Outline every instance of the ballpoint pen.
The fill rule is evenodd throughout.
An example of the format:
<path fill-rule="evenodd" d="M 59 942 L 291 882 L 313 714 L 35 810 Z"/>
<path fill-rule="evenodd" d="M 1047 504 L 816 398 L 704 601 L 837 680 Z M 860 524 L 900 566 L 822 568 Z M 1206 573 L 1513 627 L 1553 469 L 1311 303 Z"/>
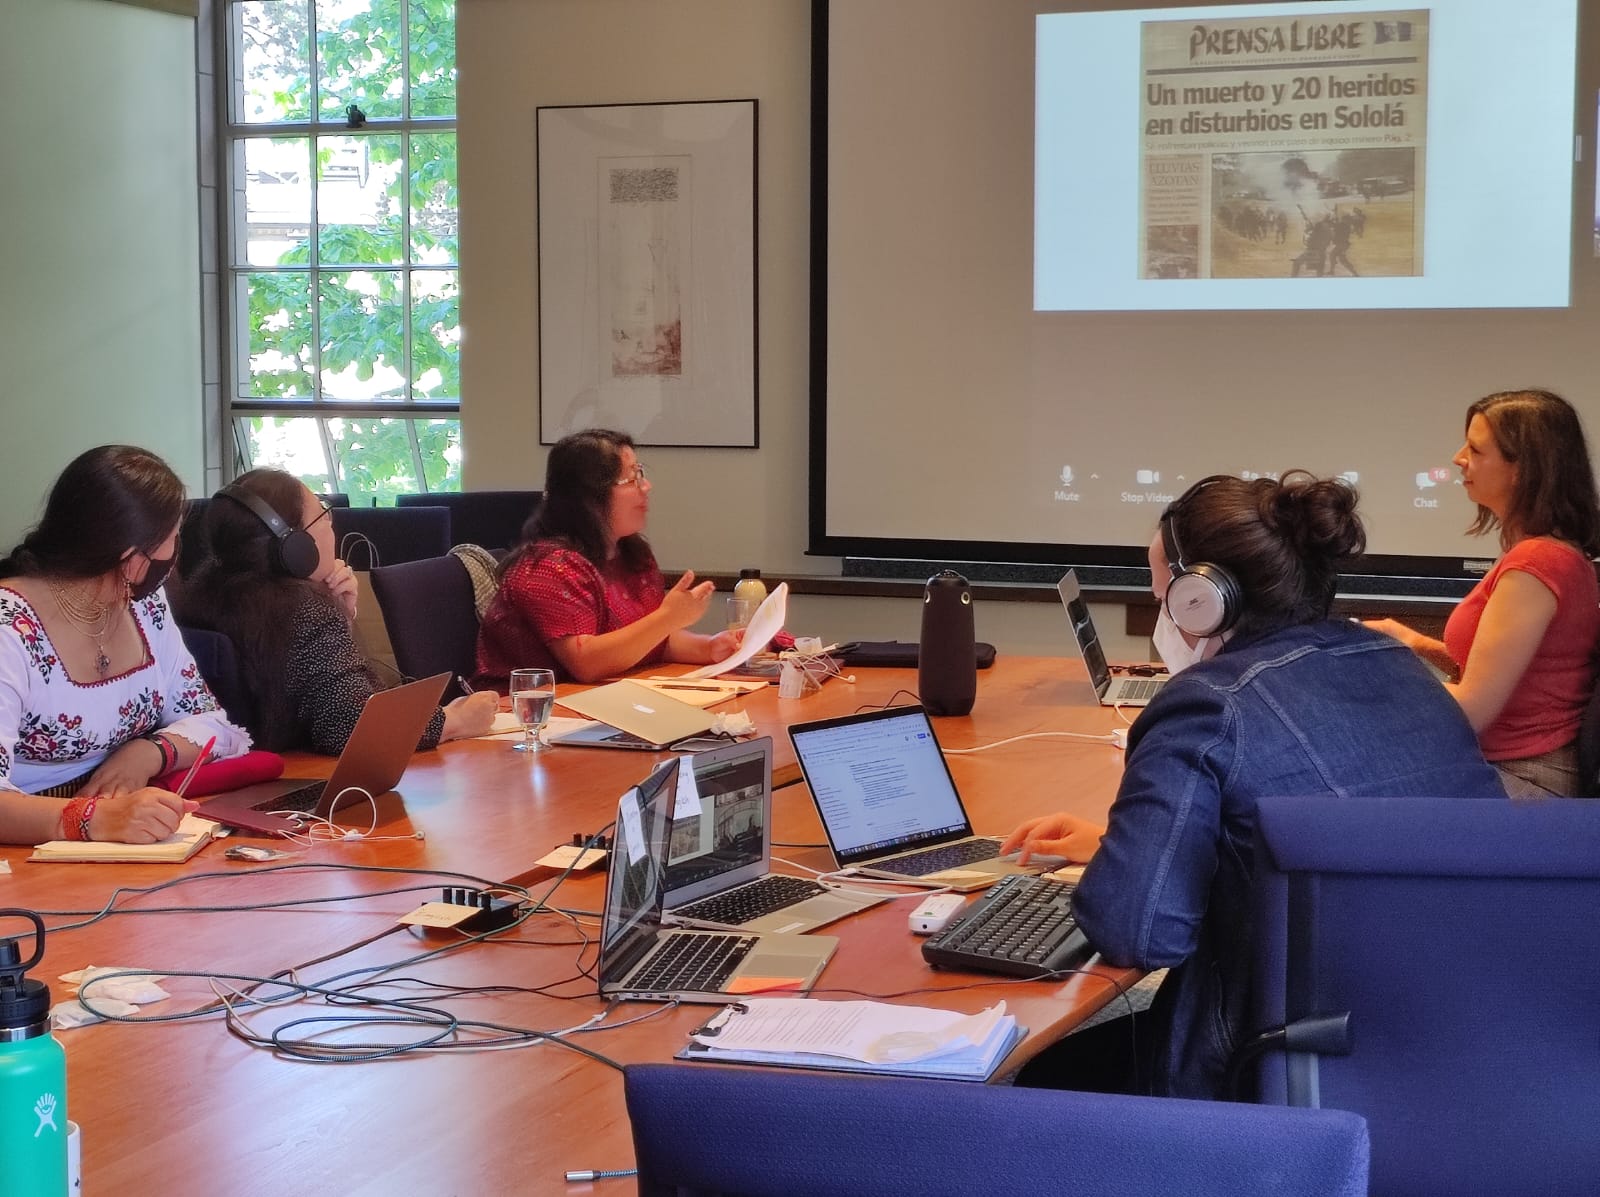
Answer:
<path fill-rule="evenodd" d="M 464 694 L 469 695 L 475 693 L 474 687 L 461 675 L 457 673 L 456 680 L 458 685 Z"/>
<path fill-rule="evenodd" d="M 208 758 L 216 742 L 216 737 L 212 736 L 201 749 L 176 789 L 175 793 L 181 797 L 185 795 L 188 788 L 200 768 Z"/>

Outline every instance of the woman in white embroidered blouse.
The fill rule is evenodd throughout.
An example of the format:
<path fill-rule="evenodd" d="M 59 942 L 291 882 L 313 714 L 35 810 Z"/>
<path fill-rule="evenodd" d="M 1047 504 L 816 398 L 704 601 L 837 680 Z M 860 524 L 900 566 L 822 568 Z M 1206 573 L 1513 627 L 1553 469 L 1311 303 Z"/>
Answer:
<path fill-rule="evenodd" d="M 192 761 L 214 736 L 213 758 L 234 756 L 249 748 L 249 737 L 229 722 L 198 672 L 159 589 L 175 558 L 184 487 L 164 461 L 147 451 L 127 446 L 102 446 L 80 455 L 56 479 L 40 522 L 0 564 L 0 842 L 35 843 L 57 838 L 152 842 L 171 834 L 189 803 L 149 782 Z"/>

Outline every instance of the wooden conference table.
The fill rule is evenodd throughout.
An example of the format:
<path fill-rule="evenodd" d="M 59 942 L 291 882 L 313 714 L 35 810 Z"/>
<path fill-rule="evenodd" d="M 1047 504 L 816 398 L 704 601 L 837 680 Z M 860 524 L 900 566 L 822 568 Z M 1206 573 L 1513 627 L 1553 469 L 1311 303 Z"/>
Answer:
<path fill-rule="evenodd" d="M 105 1024 L 58 1033 L 68 1052 L 70 1116 L 82 1126 L 86 1191 L 183 1194 L 626 1192 L 631 1180 L 565 1185 L 565 1169 L 630 1169 L 633 1152 L 619 1072 L 552 1043 L 334 1065 L 283 1059 L 228 1034 L 219 1018 L 146 1025 Z M 184 865 L 27 864 L 28 849 L 0 848 L 13 873 L 0 879 L 0 904 L 45 910 L 50 927 L 82 921 L 66 912 L 99 910 L 117 889 L 179 881 L 162 893 L 121 897 L 119 909 L 179 908 L 171 913 L 124 913 L 51 935 L 38 974 L 62 994 L 59 974 L 91 964 L 257 977 L 298 966 L 302 981 L 321 981 L 358 968 L 381 968 L 462 938 L 400 930 L 394 921 L 454 881 L 522 884 L 541 895 L 558 875 L 532 863 L 552 847 L 611 822 L 619 795 L 661 758 L 630 752 L 561 748 L 529 759 L 504 740 L 453 743 L 415 758 L 372 839 L 331 842 L 292 858 L 290 869 L 230 861 L 222 853 L 247 837 L 212 843 Z M 974 1012 L 1003 999 L 1030 1032 L 1001 1071 L 1014 1069 L 1109 1001 L 1138 974 L 1102 968 L 1062 983 L 1022 982 L 927 968 L 905 921 L 912 902 L 896 900 L 823 930 L 841 941 L 815 992 L 822 998 L 870 997 Z M 595 952 L 571 921 L 541 914 L 495 937 L 395 973 L 451 986 L 512 988 L 427 1002 L 467 1018 L 544 1031 L 573 1027 L 605 1010 L 578 964 L 592 968 Z M 946 758 L 979 832 L 1002 833 L 1025 817 L 1058 809 L 1101 818 L 1121 776 L 1121 753 L 1107 743 L 1049 737 Z M 1122 720 L 1096 703 L 1078 660 L 1002 658 L 980 678 L 974 713 L 935 721 L 945 748 L 968 748 L 1040 730 L 1105 734 Z M 786 700 L 771 686 L 742 702 L 762 733 L 773 735 L 776 785 L 799 778 L 785 727 L 887 702 L 897 689 L 915 687 L 914 670 L 863 670 L 854 686 L 836 680 L 806 699 Z M 623 1063 L 668 1060 L 712 1009 L 685 1005 L 625 1027 L 573 1036 L 575 1042 Z M 774 794 L 774 839 L 781 844 L 820 845 L 823 835 L 802 783 Z M 190 1010 L 215 1000 L 211 983 L 176 975 L 164 983 L 173 999 L 144 1008 L 145 1015 Z M 569 877 L 550 904 L 597 913 L 604 880 L 594 874 Z M 249 1014 L 251 1027 L 267 1031 L 293 1019 L 360 1012 L 301 1003 Z M 418 1029 L 379 1026 L 344 1039 L 413 1039 Z M 714 1133 L 715 1112 L 685 1111 L 685 1133 Z M 816 868 L 827 865 L 825 850 L 803 847 L 775 852 Z M 331 761 L 307 756 L 290 762 L 294 775 L 327 774 Z M 605 1021 L 618 1024 L 652 1009 L 624 1004 Z M 245 910 L 201 910 L 311 900 L 326 903 Z M 352 806 L 339 821 L 364 828 L 371 815 Z"/>

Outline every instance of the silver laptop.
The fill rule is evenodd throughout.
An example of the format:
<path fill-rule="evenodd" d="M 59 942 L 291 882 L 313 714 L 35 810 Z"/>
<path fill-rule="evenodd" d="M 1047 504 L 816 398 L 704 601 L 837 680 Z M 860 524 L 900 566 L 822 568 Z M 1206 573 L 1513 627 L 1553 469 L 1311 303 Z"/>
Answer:
<path fill-rule="evenodd" d="M 838 945 L 835 937 L 761 934 L 682 929 L 664 930 L 662 925 L 667 857 L 681 758 L 673 758 L 659 765 L 645 780 L 621 796 L 609 863 L 598 967 L 599 994 L 605 998 L 723 1003 L 730 995 L 788 994 L 808 991 Z"/>
<path fill-rule="evenodd" d="M 931 882 L 963 893 L 987 887 L 1005 875 L 1044 872 L 1043 865 L 1022 866 L 999 856 L 1000 838 L 975 836 L 925 709 L 906 706 L 792 726 L 788 731 L 838 866 L 870 875 Z"/>
<path fill-rule="evenodd" d="M 203 801 L 196 815 L 235 828 L 270 835 L 281 835 L 298 830 L 307 819 L 327 819 L 342 806 L 377 798 L 393 789 L 400 780 L 437 708 L 450 674 L 442 673 L 370 694 L 329 779 L 323 780 L 287 778 L 246 786 Z"/>
<path fill-rule="evenodd" d="M 705 709 L 680 701 L 651 688 L 626 680 L 559 697 L 558 704 L 593 720 L 592 724 L 550 738 L 550 744 L 659 751 L 682 741 L 698 738 L 711 730 L 716 717 Z"/>
<path fill-rule="evenodd" d="M 1100 704 L 1107 706 L 1146 706 L 1171 676 L 1158 666 L 1139 666 L 1139 670 L 1153 669 L 1151 676 L 1114 675 L 1108 665 L 1074 571 L 1069 569 L 1058 583 L 1058 590 L 1066 612 L 1073 636 L 1081 652 Z"/>
<path fill-rule="evenodd" d="M 707 927 L 735 927 L 758 932 L 795 933 L 807 931 L 887 901 L 888 897 L 827 887 L 812 879 L 769 872 L 771 849 L 771 738 L 767 737 L 695 754 L 679 771 L 666 877 L 665 918 L 670 923 Z"/>

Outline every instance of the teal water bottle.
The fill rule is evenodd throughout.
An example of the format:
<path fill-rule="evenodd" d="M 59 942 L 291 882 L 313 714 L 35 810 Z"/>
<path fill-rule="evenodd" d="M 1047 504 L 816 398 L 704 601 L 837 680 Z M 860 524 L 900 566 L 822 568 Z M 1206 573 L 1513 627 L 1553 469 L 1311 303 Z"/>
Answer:
<path fill-rule="evenodd" d="M 25 976 L 43 957 L 45 932 L 41 918 L 30 910 L 0 908 L 0 919 L 20 918 L 32 921 L 35 940 L 33 955 L 23 961 L 16 939 L 0 939 L 0 1153 L 7 1191 L 19 1197 L 62 1197 L 67 1188 L 67 1119 L 65 1051 L 49 1032 L 50 990 L 45 983 Z"/>

